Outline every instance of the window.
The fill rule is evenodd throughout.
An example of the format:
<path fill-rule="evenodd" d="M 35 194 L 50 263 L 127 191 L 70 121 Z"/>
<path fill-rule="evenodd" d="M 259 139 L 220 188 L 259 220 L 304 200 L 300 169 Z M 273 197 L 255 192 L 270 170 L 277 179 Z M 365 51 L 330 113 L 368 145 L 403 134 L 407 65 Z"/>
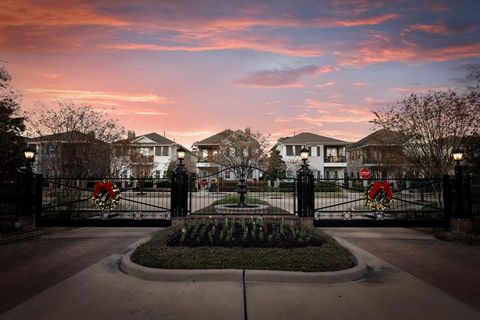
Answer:
<path fill-rule="evenodd" d="M 155 148 L 155 156 L 161 156 L 162 154 L 162 147 L 158 146 L 156 147 Z"/>
<path fill-rule="evenodd" d="M 156 170 L 155 173 L 155 178 L 159 179 L 161 176 L 161 171 L 160 170 Z"/>
<path fill-rule="evenodd" d="M 169 156 L 169 148 L 168 146 L 164 146 L 163 149 L 162 155 L 165 156 Z"/>
<path fill-rule="evenodd" d="M 293 153 L 293 146 L 289 145 L 287 145 L 286 148 L 286 154 L 287 156 L 291 156 L 295 155 Z"/>
<path fill-rule="evenodd" d="M 226 170 L 228 171 L 225 171 L 225 178 L 226 180 L 230 180 L 231 176 L 230 174 L 230 170 Z"/>
<path fill-rule="evenodd" d="M 292 170 L 287 170 L 286 172 L 287 178 L 292 178 L 293 177 L 293 173 Z"/>
<path fill-rule="evenodd" d="M 320 157 L 321 155 L 321 150 L 320 152 L 321 148 L 319 147 L 315 148 L 317 149 L 317 156 Z"/>
<path fill-rule="evenodd" d="M 202 158 L 207 158 L 208 156 L 208 151 L 207 149 L 203 149 L 201 150 Z"/>
<path fill-rule="evenodd" d="M 300 156 L 301 151 L 302 147 L 301 145 L 295 145 L 295 154 L 296 156 Z"/>

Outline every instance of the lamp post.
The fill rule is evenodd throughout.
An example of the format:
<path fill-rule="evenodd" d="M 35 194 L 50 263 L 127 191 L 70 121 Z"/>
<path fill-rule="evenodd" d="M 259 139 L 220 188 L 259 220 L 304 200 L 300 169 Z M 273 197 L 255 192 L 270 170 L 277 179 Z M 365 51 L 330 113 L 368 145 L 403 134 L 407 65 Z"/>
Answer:
<path fill-rule="evenodd" d="M 463 151 L 459 149 L 455 149 L 457 150 L 453 150 L 452 155 L 455 162 L 454 173 L 455 171 L 455 209 L 454 214 L 458 217 L 464 217 L 463 194 L 463 179 L 461 162 L 463 158 Z"/>
<path fill-rule="evenodd" d="M 32 192 L 33 176 L 32 165 L 35 159 L 35 150 L 33 149 L 29 146 L 28 148 L 24 150 L 24 154 L 26 161 L 26 175 L 25 186 L 26 190 L 25 197 L 26 195 L 25 204 L 26 208 L 25 213 L 27 216 L 31 215 L 33 211 L 32 208 L 32 197 L 33 193 Z"/>
<path fill-rule="evenodd" d="M 307 163 L 309 155 L 309 151 L 305 147 L 300 150 L 300 156 L 303 163 L 301 167 L 297 172 L 297 180 L 298 202 L 298 215 L 301 217 L 314 217 L 314 178 L 312 173 L 308 167 Z"/>
<path fill-rule="evenodd" d="M 187 207 L 188 191 L 188 172 L 183 162 L 185 158 L 186 150 L 181 147 L 177 148 L 177 154 L 178 164 L 172 175 L 171 188 L 171 212 L 172 216 L 183 216 L 187 215 L 188 205 Z"/>
<path fill-rule="evenodd" d="M 459 149 L 457 149 L 452 152 L 452 155 L 455 162 L 455 176 L 460 176 L 462 175 L 462 171 L 461 162 L 463 158 L 463 151 Z"/>

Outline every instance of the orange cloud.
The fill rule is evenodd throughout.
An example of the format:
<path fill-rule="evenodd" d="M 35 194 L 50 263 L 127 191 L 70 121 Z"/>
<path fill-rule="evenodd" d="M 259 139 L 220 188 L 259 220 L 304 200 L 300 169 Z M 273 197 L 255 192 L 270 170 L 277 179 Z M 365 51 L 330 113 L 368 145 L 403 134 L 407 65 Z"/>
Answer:
<path fill-rule="evenodd" d="M 82 90 L 65 90 L 59 89 L 37 88 L 28 89 L 28 92 L 34 94 L 38 94 L 48 98 L 82 101 L 101 101 L 107 104 L 113 105 L 117 102 L 146 102 L 162 104 L 173 104 L 175 102 L 165 97 L 152 94 L 132 94 L 113 92 L 92 91 Z"/>
<path fill-rule="evenodd" d="M 66 26 L 99 25 L 115 27 L 127 26 L 131 24 L 124 19 L 95 13 L 90 7 L 84 4 L 65 2 L 62 6 L 62 2 L 56 2 L 50 3 L 46 2 L 39 5 L 33 2 L 27 1 L 11 1 L 5 0 L 0 3 L 0 28 L 24 26 Z"/>

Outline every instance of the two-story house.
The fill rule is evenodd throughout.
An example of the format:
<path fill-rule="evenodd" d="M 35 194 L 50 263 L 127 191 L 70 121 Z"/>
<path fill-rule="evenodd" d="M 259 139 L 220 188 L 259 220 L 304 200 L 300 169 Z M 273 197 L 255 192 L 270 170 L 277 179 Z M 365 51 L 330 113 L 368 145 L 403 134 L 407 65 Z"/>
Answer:
<path fill-rule="evenodd" d="M 102 176 L 109 172 L 110 162 L 110 144 L 96 139 L 93 132 L 88 134 L 76 131 L 70 131 L 24 139 L 29 148 L 35 150 L 35 160 L 32 166 L 33 172 L 42 174 L 48 177 L 83 177 Z"/>
<path fill-rule="evenodd" d="M 177 149 L 181 147 L 186 150 L 185 161 L 186 166 L 191 172 L 194 167 L 195 158 L 191 152 L 184 148 L 179 144 L 157 133 L 152 133 L 136 136 L 134 132 L 129 132 L 129 137 L 125 140 L 119 141 L 115 143 L 114 158 L 111 165 L 117 167 L 111 171 L 116 171 L 118 175 L 126 178 L 133 177 L 143 177 L 166 178 L 170 162 L 177 162 Z"/>
<path fill-rule="evenodd" d="M 222 141 L 234 132 L 230 129 L 226 129 L 200 141 L 195 142 L 192 146 L 192 151 L 197 157 L 196 167 L 197 169 L 197 176 L 200 178 L 213 174 L 222 170 L 222 166 L 216 163 L 213 163 L 209 160 L 218 153 Z M 225 170 L 218 176 L 225 180 L 234 180 L 239 179 L 235 175 L 233 170 Z M 259 179 L 260 173 L 257 169 L 249 170 L 247 179 Z"/>
<path fill-rule="evenodd" d="M 307 132 L 304 132 L 290 137 L 280 138 L 275 146 L 280 153 L 287 166 L 287 177 L 291 177 L 295 176 L 295 172 L 301 165 L 300 154 L 301 148 L 306 147 L 309 151 L 309 159 L 308 164 L 313 173 L 316 178 L 339 179 L 343 178 L 345 174 L 347 165 L 346 156 L 346 148 L 348 142 L 328 137 Z"/>
<path fill-rule="evenodd" d="M 380 129 L 352 144 L 347 147 L 347 169 L 349 177 L 354 178 L 359 178 L 359 171 L 363 168 L 368 168 L 372 173 L 372 177 L 377 178 L 396 177 L 401 177 L 408 168 L 403 153 L 403 144 L 407 141 L 404 135 L 385 129 Z"/>

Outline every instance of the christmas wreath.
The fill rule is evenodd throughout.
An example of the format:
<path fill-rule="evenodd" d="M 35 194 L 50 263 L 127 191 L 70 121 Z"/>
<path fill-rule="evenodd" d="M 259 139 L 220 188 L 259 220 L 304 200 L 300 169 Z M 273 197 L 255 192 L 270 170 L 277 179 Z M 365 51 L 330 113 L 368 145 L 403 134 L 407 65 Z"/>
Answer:
<path fill-rule="evenodd" d="M 92 197 L 93 202 L 96 207 L 102 210 L 110 210 L 114 208 L 118 205 L 120 197 L 120 190 L 110 181 L 106 181 L 102 182 L 96 182 Z"/>
<path fill-rule="evenodd" d="M 390 184 L 386 181 L 382 182 L 376 181 L 366 190 L 365 201 L 365 205 L 371 209 L 378 211 L 382 211 L 388 208 L 392 205 L 394 197 L 393 191 L 391 189 Z"/>

